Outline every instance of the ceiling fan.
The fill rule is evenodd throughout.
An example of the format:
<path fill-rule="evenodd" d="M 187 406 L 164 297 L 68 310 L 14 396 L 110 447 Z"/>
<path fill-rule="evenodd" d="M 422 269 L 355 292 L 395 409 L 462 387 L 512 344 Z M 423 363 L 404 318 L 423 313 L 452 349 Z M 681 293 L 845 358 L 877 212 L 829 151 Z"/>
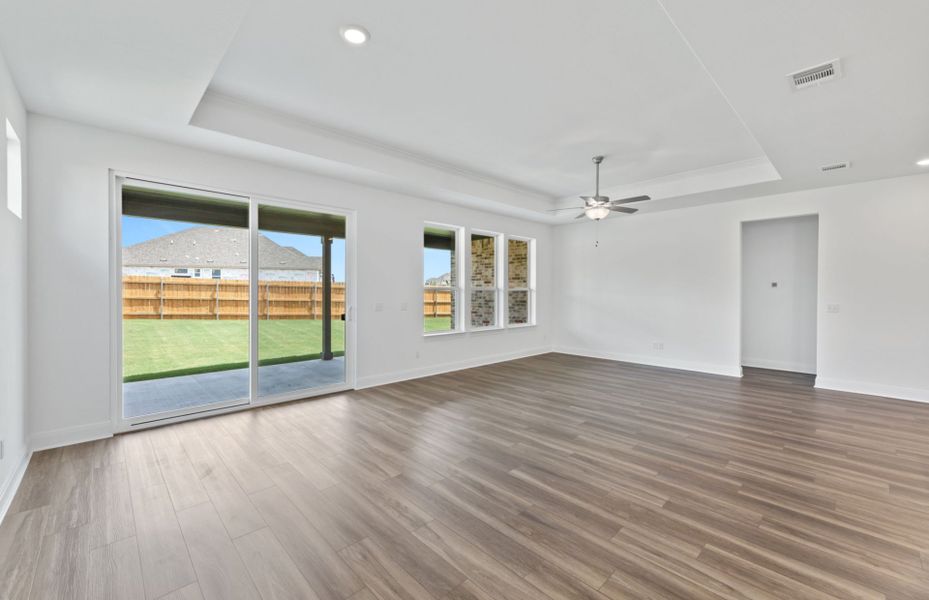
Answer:
<path fill-rule="evenodd" d="M 631 214 L 638 212 L 636 208 L 621 206 L 628 203 L 651 200 L 650 196 L 642 195 L 612 201 L 608 196 L 601 196 L 599 192 L 599 172 L 604 156 L 599 155 L 592 158 L 596 166 L 596 190 L 594 196 L 579 196 L 584 202 L 584 206 L 553 209 L 548 212 L 555 212 L 563 210 L 571 210 L 584 209 L 576 218 L 581 218 L 585 216 L 596 221 L 606 218 L 611 212 Z"/>

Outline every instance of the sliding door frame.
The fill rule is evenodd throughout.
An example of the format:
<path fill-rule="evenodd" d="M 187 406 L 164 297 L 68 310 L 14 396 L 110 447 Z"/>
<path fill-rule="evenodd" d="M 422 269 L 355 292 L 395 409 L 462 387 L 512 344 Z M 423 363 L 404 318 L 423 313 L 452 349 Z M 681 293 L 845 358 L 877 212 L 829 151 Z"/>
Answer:
<path fill-rule="evenodd" d="M 251 336 L 256 342 L 250 346 L 254 354 L 250 361 L 253 366 L 252 391 L 252 406 L 267 405 L 354 389 L 355 379 L 355 269 L 355 211 L 321 205 L 257 195 L 252 197 L 252 202 L 250 218 L 252 254 L 250 260 L 255 269 L 255 275 L 250 277 L 252 300 L 250 307 Z M 303 210 L 310 212 L 326 213 L 345 217 L 345 255 L 346 303 L 344 339 L 345 379 L 343 383 L 276 394 L 262 397 L 258 396 L 259 350 L 257 340 L 259 327 L 258 310 L 258 271 L 259 267 L 257 250 L 259 229 L 258 212 L 258 205 Z"/>
<path fill-rule="evenodd" d="M 113 433 L 136 430 L 279 403 L 308 398 L 354 389 L 356 378 L 356 211 L 326 205 L 233 190 L 219 189 L 214 186 L 195 184 L 110 169 L 109 173 L 110 205 L 109 239 L 110 295 L 110 410 Z M 248 205 L 249 216 L 249 397 L 128 419 L 123 417 L 122 340 L 123 319 L 122 294 L 122 187 L 125 180 L 132 180 L 158 187 L 165 186 L 186 188 L 202 194 L 239 198 Z M 345 255 L 346 305 L 344 338 L 345 342 L 345 378 L 342 383 L 315 388 L 309 388 L 260 398 L 258 394 L 258 232 L 258 205 L 274 206 L 343 216 L 346 221 Z"/>

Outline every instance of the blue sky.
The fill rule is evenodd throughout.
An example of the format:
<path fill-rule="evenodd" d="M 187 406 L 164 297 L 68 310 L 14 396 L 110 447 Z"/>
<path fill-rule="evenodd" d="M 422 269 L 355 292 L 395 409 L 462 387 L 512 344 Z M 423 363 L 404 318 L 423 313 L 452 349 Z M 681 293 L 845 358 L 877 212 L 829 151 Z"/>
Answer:
<path fill-rule="evenodd" d="M 122 216 L 122 245 L 126 247 L 158 237 L 201 225 L 192 223 L 128 216 Z M 261 232 L 268 238 L 282 246 L 291 246 L 310 256 L 322 256 L 321 238 L 314 236 L 273 232 Z M 336 281 L 345 281 L 345 247 L 344 240 L 333 240 L 332 251 L 332 268 Z"/>
<path fill-rule="evenodd" d="M 426 248 L 424 250 L 424 281 L 444 274 L 450 272 L 450 264 L 451 254 L 449 250 L 445 250 Z"/>

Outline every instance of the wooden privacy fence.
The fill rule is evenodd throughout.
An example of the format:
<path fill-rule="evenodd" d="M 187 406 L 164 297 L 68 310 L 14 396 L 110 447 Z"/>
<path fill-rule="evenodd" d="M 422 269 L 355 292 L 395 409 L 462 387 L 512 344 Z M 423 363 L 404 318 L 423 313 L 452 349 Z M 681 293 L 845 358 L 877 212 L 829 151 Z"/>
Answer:
<path fill-rule="evenodd" d="M 123 281 L 123 319 L 210 319 L 219 320 L 248 319 L 249 282 L 237 280 L 134 276 L 124 276 Z M 323 284 L 319 282 L 277 281 L 259 280 L 258 312 L 261 319 L 322 319 Z M 331 294 L 333 319 L 340 319 L 345 311 L 345 283 L 333 283 Z"/>
<path fill-rule="evenodd" d="M 429 317 L 450 317 L 452 313 L 452 295 L 451 290 L 444 288 L 424 287 L 424 300 L 423 302 L 424 316 Z"/>

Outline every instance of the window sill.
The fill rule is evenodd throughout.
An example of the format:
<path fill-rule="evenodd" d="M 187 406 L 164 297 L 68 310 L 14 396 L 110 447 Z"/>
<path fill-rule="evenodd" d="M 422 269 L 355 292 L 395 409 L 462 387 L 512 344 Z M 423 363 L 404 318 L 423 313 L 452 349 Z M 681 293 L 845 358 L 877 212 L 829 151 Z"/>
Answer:
<path fill-rule="evenodd" d="M 503 326 L 496 326 L 475 328 L 464 330 L 437 331 L 433 332 L 424 332 L 423 337 L 425 338 L 440 337 L 472 333 L 476 333 L 500 331 L 504 331 L 510 329 L 518 329 L 536 327 L 537 323 L 529 323 L 525 324 L 519 324 Z"/>
<path fill-rule="evenodd" d="M 473 328 L 468 331 L 476 333 L 480 332 L 497 331 L 501 331 L 505 328 L 501 326 L 489 326 L 487 327 Z"/>
<path fill-rule="evenodd" d="M 427 332 L 423 332 L 423 337 L 425 338 L 440 337 L 453 335 L 457 335 L 465 333 L 465 331 L 459 330 L 452 330 L 448 331 L 441 331 Z"/>

